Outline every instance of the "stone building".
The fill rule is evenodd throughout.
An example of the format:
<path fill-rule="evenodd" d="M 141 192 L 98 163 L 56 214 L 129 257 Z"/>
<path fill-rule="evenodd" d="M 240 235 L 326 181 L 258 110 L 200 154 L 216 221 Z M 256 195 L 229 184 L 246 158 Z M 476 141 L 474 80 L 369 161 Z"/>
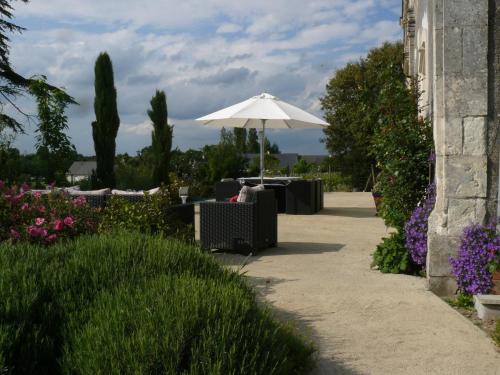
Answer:
<path fill-rule="evenodd" d="M 499 170 L 500 82 L 500 0 L 403 0 L 401 21 L 404 31 L 405 57 L 405 70 L 408 76 L 417 77 L 423 94 L 421 101 L 424 116 L 428 116 L 433 123 L 436 159 L 437 202 L 429 221 L 427 270 L 428 288 L 440 295 L 450 294 L 456 291 L 456 284 L 450 272 L 449 257 L 457 253 L 459 240 L 464 227 L 470 223 L 486 223 L 498 216 Z"/>

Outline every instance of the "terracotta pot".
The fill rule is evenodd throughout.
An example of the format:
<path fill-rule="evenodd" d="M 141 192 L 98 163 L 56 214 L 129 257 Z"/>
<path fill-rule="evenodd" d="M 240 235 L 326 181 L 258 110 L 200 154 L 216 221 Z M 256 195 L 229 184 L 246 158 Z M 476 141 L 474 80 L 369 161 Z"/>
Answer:
<path fill-rule="evenodd" d="M 383 200 L 383 195 L 380 193 L 378 193 L 372 192 L 372 194 L 376 208 L 377 213 L 378 213 L 382 204 Z"/>
<path fill-rule="evenodd" d="M 491 294 L 500 295 L 500 271 L 496 271 L 498 272 L 493 273 L 492 277 L 493 283 Z"/>

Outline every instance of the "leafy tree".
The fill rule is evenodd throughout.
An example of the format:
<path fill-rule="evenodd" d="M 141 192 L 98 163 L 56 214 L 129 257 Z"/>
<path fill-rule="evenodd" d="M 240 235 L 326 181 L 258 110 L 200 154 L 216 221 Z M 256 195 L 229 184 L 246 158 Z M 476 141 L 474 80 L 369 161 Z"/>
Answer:
<path fill-rule="evenodd" d="M 230 131 L 223 127 L 221 130 L 220 134 L 220 138 L 219 142 L 220 144 L 235 145 L 235 135 Z"/>
<path fill-rule="evenodd" d="M 275 154 L 279 154 L 281 153 L 279 148 L 277 144 L 275 143 L 271 143 L 267 137 L 266 137 L 264 141 L 264 148 L 266 153 Z"/>
<path fill-rule="evenodd" d="M 239 151 L 240 149 L 242 153 L 245 153 L 247 148 L 247 129 L 243 128 L 233 128 L 235 146 L 236 146 Z"/>
<path fill-rule="evenodd" d="M 65 112 L 67 105 L 65 98 L 65 93 L 61 90 L 47 90 L 45 78 L 41 77 L 39 80 L 31 82 L 30 89 L 37 99 L 37 103 L 39 124 L 36 133 L 36 148 L 37 152 L 45 162 L 44 175 L 46 182 L 59 181 L 63 181 L 64 174 L 69 166 L 68 162 L 76 155 L 76 151 L 69 138 L 65 132 L 68 128 L 67 119 Z"/>
<path fill-rule="evenodd" d="M 242 153 L 238 150 L 234 144 L 222 143 L 222 142 L 217 145 L 213 146 L 207 150 L 208 158 L 209 174 L 211 182 L 214 183 L 223 178 L 234 178 L 241 177 L 245 167 L 246 161 Z"/>
<path fill-rule="evenodd" d="M 256 129 L 252 128 L 251 127 L 248 132 L 246 151 L 246 152 L 251 153 L 259 153 L 260 151 L 259 139 L 258 134 Z"/>
<path fill-rule="evenodd" d="M 303 174 L 310 173 L 312 170 L 313 165 L 309 163 L 305 160 L 303 159 L 299 159 L 297 163 L 293 166 L 293 172 L 299 174 Z"/>
<path fill-rule="evenodd" d="M 153 170 L 153 180 L 156 185 L 164 184 L 169 185 L 169 179 L 171 152 L 172 142 L 173 126 L 168 125 L 168 114 L 166 96 L 164 91 L 157 91 L 151 100 L 151 109 L 147 112 L 153 124 L 152 140 Z"/>
<path fill-rule="evenodd" d="M 117 109 L 116 90 L 114 83 L 113 71 L 111 59 L 107 53 L 101 53 L 96 61 L 95 68 L 95 92 L 94 109 L 96 116 L 96 120 L 92 124 L 94 146 L 96 154 L 97 168 L 94 183 L 99 187 L 107 187 L 111 188 L 115 187 L 115 175 L 114 170 L 116 143 L 115 141 L 120 123 L 120 121 Z"/>
<path fill-rule="evenodd" d="M 13 14 L 12 0 L 0 0 L 0 102 L 0 129 L 8 128 L 16 132 L 23 132 L 23 126 L 18 120 L 11 116 L 4 113 L 5 106 L 8 105 L 22 115 L 29 119 L 31 117 L 19 107 L 15 102 L 16 97 L 25 93 L 31 93 L 30 88 L 38 79 L 26 78 L 14 71 L 11 65 L 9 57 L 9 52 L 10 48 L 9 44 L 10 40 L 8 33 L 20 33 L 24 31 L 24 28 L 11 22 Z M 55 92 L 61 99 L 67 103 L 75 103 L 73 99 L 63 91 L 45 82 L 38 83 L 48 92 Z M 28 0 L 21 0 L 23 2 L 27 4 Z"/>
<path fill-rule="evenodd" d="M 333 161 L 336 169 L 344 175 L 352 176 L 353 186 L 362 189 L 371 173 L 371 166 L 377 164 L 374 155 L 370 153 L 370 147 L 375 130 L 382 115 L 381 110 L 381 95 L 388 83 L 396 83 L 404 85 L 406 80 L 402 67 L 403 63 L 403 45 L 399 43 L 386 43 L 382 46 L 371 50 L 367 57 L 355 62 L 347 64 L 344 68 L 338 70 L 327 85 L 325 96 L 321 98 L 322 107 L 325 112 L 325 116 L 330 125 L 326 128 L 324 141 L 330 153 L 335 156 Z"/>

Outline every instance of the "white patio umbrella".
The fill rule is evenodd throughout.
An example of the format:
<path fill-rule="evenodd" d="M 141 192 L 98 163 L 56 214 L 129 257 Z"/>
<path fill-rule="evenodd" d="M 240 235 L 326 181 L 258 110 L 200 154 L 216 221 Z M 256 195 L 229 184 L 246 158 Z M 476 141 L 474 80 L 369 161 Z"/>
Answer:
<path fill-rule="evenodd" d="M 279 129 L 288 128 L 322 128 L 329 125 L 325 121 L 283 101 L 267 93 L 263 93 L 242 102 L 197 119 L 196 120 L 204 125 L 208 125 L 222 127 L 247 128 L 253 128 L 260 129 L 261 140 L 260 153 L 260 173 L 261 183 L 263 183 L 264 163 L 264 150 L 265 128 Z"/>

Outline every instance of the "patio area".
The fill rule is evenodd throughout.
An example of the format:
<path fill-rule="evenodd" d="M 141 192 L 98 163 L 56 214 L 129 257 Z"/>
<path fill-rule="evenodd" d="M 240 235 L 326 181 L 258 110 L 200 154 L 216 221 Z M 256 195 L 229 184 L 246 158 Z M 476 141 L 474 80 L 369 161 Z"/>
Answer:
<path fill-rule="evenodd" d="M 381 219 L 376 217 L 371 193 L 325 193 L 325 210 L 315 215 L 278 215 L 278 247 L 265 250 L 248 259 L 244 270 L 264 303 L 268 303 L 281 319 L 294 321 L 305 335 L 313 339 L 319 350 L 319 359 L 316 374 L 388 374 L 469 374 L 500 374 L 500 355 L 488 336 L 433 294 L 425 289 L 425 279 L 402 275 L 387 275 L 370 269 L 371 254 L 387 231 Z M 245 261 L 244 255 L 216 254 L 226 264 L 237 267 Z"/>

